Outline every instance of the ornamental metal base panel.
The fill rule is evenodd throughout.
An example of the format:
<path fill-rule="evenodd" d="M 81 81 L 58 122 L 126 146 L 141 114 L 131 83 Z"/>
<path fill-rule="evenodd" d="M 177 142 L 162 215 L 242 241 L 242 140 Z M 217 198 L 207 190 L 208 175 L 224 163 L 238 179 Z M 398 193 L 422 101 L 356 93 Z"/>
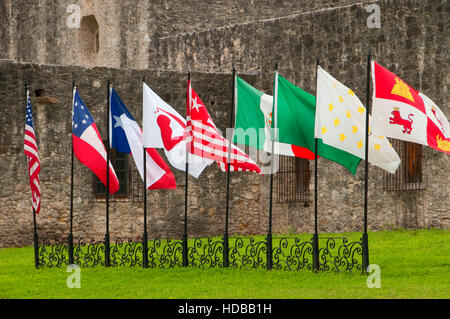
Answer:
<path fill-rule="evenodd" d="M 58 240 L 46 239 L 38 243 L 38 267 L 61 267 L 70 265 L 70 251 L 72 251 L 73 263 L 83 267 L 109 266 L 114 267 L 138 267 L 166 269 L 186 266 L 203 269 L 210 268 L 255 269 L 266 269 L 295 271 L 300 270 L 346 272 L 363 272 L 362 259 L 362 253 L 363 249 L 362 240 L 352 241 L 345 237 L 318 237 L 318 250 L 314 251 L 314 240 L 301 237 L 268 237 L 259 236 L 251 237 L 229 237 L 226 244 L 226 238 L 189 238 L 185 244 L 182 239 L 152 239 L 147 241 L 146 248 L 142 240 L 129 238 L 125 239 L 121 238 L 111 239 L 109 245 L 109 261 L 107 255 L 105 240 L 97 240 L 93 238 L 75 238 L 71 248 L 68 239 Z M 228 247 L 228 255 L 224 253 L 224 247 Z"/>

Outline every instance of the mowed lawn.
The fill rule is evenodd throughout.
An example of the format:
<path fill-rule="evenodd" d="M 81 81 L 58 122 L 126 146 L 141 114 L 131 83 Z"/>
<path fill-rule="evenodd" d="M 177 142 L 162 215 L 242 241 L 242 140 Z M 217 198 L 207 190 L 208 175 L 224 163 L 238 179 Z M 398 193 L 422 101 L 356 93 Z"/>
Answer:
<path fill-rule="evenodd" d="M 81 268 L 81 288 L 68 289 L 66 282 L 70 273 L 66 272 L 66 267 L 34 269 L 33 247 L 0 249 L 0 298 L 174 298 L 185 299 L 208 298 L 221 299 L 238 298 L 242 299 L 337 298 L 450 298 L 450 231 L 436 230 L 420 230 L 414 231 L 396 230 L 396 231 L 369 232 L 370 263 L 379 265 L 381 269 L 381 288 L 368 288 L 366 284 L 367 276 L 356 273 L 313 273 L 307 270 L 293 271 L 274 270 L 204 269 L 185 268 L 165 269 L 149 269 L 120 267 L 108 268 L 103 267 Z M 347 236 L 361 236 L 354 233 Z"/>

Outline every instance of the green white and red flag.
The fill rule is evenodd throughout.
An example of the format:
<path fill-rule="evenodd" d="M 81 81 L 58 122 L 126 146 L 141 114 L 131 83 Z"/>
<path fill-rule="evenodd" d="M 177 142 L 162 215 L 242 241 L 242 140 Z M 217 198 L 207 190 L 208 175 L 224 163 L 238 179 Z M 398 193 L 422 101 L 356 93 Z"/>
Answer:
<path fill-rule="evenodd" d="M 236 75 L 236 117 L 234 137 L 233 141 L 237 143 L 247 145 L 266 152 L 271 153 L 272 149 L 272 124 L 273 96 L 266 94 L 252 86 L 241 78 Z M 306 148 L 297 145 L 278 142 L 274 142 L 274 153 L 280 155 L 290 156 L 303 158 L 311 160 L 315 158 L 315 153 Z"/>

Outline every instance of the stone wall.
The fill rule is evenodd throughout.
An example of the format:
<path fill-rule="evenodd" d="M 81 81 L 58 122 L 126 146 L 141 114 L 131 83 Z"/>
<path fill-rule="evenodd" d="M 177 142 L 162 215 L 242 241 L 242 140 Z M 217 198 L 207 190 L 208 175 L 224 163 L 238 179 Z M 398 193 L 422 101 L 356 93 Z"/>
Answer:
<path fill-rule="evenodd" d="M 393 71 L 409 84 L 433 99 L 450 119 L 448 56 L 448 2 L 439 0 L 401 0 L 357 1 L 351 0 L 291 1 L 285 0 L 167 1 L 49 1 L 4 0 L 0 2 L 0 59 L 11 60 L 0 62 L 0 100 L 10 111 L 1 113 L 0 134 L 0 211 L 0 246 L 31 244 L 32 219 L 23 145 L 23 80 L 27 79 L 32 89 L 45 89 L 45 94 L 59 98 L 56 104 L 33 103 L 42 165 L 43 210 L 37 221 L 41 236 L 60 236 L 68 232 L 70 142 L 70 92 L 72 77 L 78 82 L 81 94 L 103 131 L 106 77 L 110 78 L 135 118 L 140 122 L 141 77 L 145 74 L 151 87 L 184 115 L 186 71 L 192 69 L 194 87 L 209 109 L 216 123 L 223 130 L 228 123 L 230 76 L 232 66 L 260 90 L 272 95 L 274 62 L 278 62 L 281 75 L 311 93 L 315 91 L 315 60 L 319 57 L 321 65 L 335 77 L 348 86 L 365 102 L 366 64 L 367 53 L 371 53 L 376 61 Z M 449 228 L 450 216 L 447 202 L 450 192 L 449 155 L 424 147 L 423 167 L 424 189 L 413 191 L 383 191 L 383 171 L 370 165 L 369 206 L 369 229 L 374 230 L 396 227 L 418 228 L 427 227 Z M 363 207 L 363 161 L 355 177 L 338 165 L 319 158 L 319 232 L 362 231 Z M 266 233 L 269 196 L 269 176 L 232 173 L 230 232 L 236 234 Z M 224 209 L 225 176 L 215 167 L 209 167 L 199 180 L 190 181 L 190 234 L 201 236 L 222 234 Z M 184 174 L 175 171 L 179 188 L 175 191 L 156 191 L 149 194 L 149 230 L 152 237 L 181 237 L 184 208 Z M 76 163 L 76 188 L 75 235 L 102 237 L 104 230 L 104 202 L 94 201 L 91 187 L 92 177 L 87 168 Z M 282 204 L 274 202 L 273 227 L 276 232 L 313 232 L 313 181 L 311 177 L 309 206 L 302 203 Z M 93 57 L 86 58 L 79 30 L 66 27 L 67 5 L 79 3 L 82 16 L 94 15 L 99 27 L 99 52 Z M 116 202 L 111 207 L 111 236 L 140 236 L 142 223 L 142 203 Z M 381 28 L 369 29 L 366 24 L 369 14 L 365 8 L 372 2 L 381 7 Z"/>
<path fill-rule="evenodd" d="M 250 0 L 215 0 L 157 1 L 137 0 L 130 1 L 108 0 L 37 0 L 32 2 L 25 0 L 2 0 L 0 4 L 0 48 L 0 59 L 9 59 L 20 62 L 66 65 L 97 66 L 120 68 L 145 69 L 157 63 L 154 58 L 160 42 L 175 35 L 181 35 L 251 24 L 285 17 L 306 12 L 320 12 L 325 9 L 364 3 L 377 2 L 366 0 Z M 68 20 L 73 22 L 73 5 L 80 7 L 80 17 L 94 16 L 99 26 L 99 34 L 100 50 L 94 59 L 86 59 L 81 36 L 83 30 L 72 27 Z M 198 66 L 190 65 L 193 70 Z"/>
<path fill-rule="evenodd" d="M 42 198 L 41 212 L 37 218 L 39 235 L 43 238 L 67 236 L 69 228 L 71 133 L 71 94 L 72 78 L 76 83 L 80 94 L 95 119 L 101 135 L 105 138 L 106 96 L 106 82 L 108 78 L 140 125 L 142 121 L 142 76 L 146 75 L 146 81 L 155 91 L 181 114 L 185 114 L 186 74 L 171 72 L 123 70 L 118 69 L 44 66 L 0 61 L 0 99 L 4 108 L 0 118 L 0 228 L 0 247 L 30 244 L 32 237 L 32 220 L 26 158 L 23 152 L 24 120 L 24 81 L 28 82 L 31 92 L 41 169 L 40 175 Z M 226 175 L 214 164 L 207 168 L 199 179 L 189 178 L 189 233 L 201 236 L 223 234 L 224 222 Z M 173 168 L 178 188 L 174 190 L 159 190 L 148 192 L 149 233 L 151 237 L 181 237 L 183 230 L 184 202 L 184 173 Z M 105 202 L 95 199 L 93 193 L 93 174 L 75 158 L 74 193 L 74 235 L 101 238 L 105 230 Z M 230 228 L 231 233 L 247 234 L 260 232 L 260 221 L 266 213 L 260 209 L 259 194 L 262 183 L 268 178 L 252 178 L 251 174 L 232 173 L 232 198 Z M 209 108 L 210 113 L 218 127 L 225 132 L 229 119 L 232 79 L 231 75 L 192 72 L 193 87 Z M 142 235 L 143 219 L 143 202 L 129 201 L 112 202 L 110 208 L 110 231 L 112 237 L 138 237 Z M 56 103 L 42 103 L 42 97 L 35 97 L 34 90 L 44 90 L 44 95 L 58 99 Z M 245 79 L 257 86 L 255 75 L 246 75 Z"/>
<path fill-rule="evenodd" d="M 449 79 L 448 67 L 449 35 L 447 26 L 449 7 L 446 1 L 387 0 L 370 2 L 380 5 L 381 12 L 381 28 L 368 28 L 366 23 L 370 13 L 366 11 L 367 2 L 341 2 L 332 6 L 320 5 L 310 10 L 238 23 L 220 27 L 157 38 L 154 42 L 154 67 L 181 71 L 190 67 L 204 71 L 230 70 L 233 65 L 241 72 L 260 71 L 260 88 L 268 94 L 272 93 L 274 63 L 278 62 L 281 75 L 311 93 L 315 93 L 315 63 L 318 58 L 322 67 L 354 91 L 364 102 L 366 93 L 366 68 L 367 54 L 371 53 L 376 61 L 393 71 L 409 84 L 433 99 L 449 118 L 450 114 L 448 95 Z M 389 227 L 434 227 L 448 228 L 450 218 L 448 203 L 445 198 L 450 192 L 450 175 L 445 170 L 450 161 L 448 155 L 424 147 L 423 169 L 426 189 L 417 191 L 383 192 L 383 174 L 381 169 L 370 166 L 369 225 L 370 229 L 381 229 Z M 363 163 L 359 169 L 356 178 L 336 164 L 319 159 L 319 231 L 362 230 L 363 206 Z M 313 231 L 313 210 L 300 204 L 278 204 L 274 209 L 275 227 L 280 230 Z"/>

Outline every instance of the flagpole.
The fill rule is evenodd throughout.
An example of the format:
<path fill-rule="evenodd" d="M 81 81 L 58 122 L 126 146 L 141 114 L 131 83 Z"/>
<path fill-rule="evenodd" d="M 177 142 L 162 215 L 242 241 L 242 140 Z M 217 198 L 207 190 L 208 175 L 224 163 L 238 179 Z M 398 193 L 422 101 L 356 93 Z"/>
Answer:
<path fill-rule="evenodd" d="M 35 268 L 39 268 L 39 264 L 38 253 L 39 249 L 38 244 L 38 236 L 37 232 L 36 215 L 35 209 L 33 206 L 32 210 L 33 216 L 33 236 L 34 250 Z M 27 82 L 25 81 L 24 85 L 25 87 L 25 103 L 27 109 L 29 93 Z"/>
<path fill-rule="evenodd" d="M 315 137 L 315 149 L 314 172 L 314 183 L 315 187 L 314 188 L 314 224 L 313 245 L 313 269 L 318 272 L 319 268 L 319 253 L 318 230 L 318 139 L 319 138 Z M 317 111 L 317 70 L 319 66 L 319 60 L 317 57 L 316 64 L 316 113 Z"/>
<path fill-rule="evenodd" d="M 34 207 L 32 211 L 33 213 L 34 232 L 34 251 L 35 267 L 36 269 L 39 268 L 39 253 L 38 238 L 36 222 L 36 215 Z"/>
<path fill-rule="evenodd" d="M 276 135 L 277 127 L 277 114 L 276 110 L 277 106 L 278 81 L 278 62 L 276 62 L 275 67 L 274 95 L 273 114 L 273 118 L 274 128 L 271 135 L 272 140 L 271 151 L 271 165 L 270 184 L 269 207 L 268 233 L 266 238 L 267 242 L 267 269 L 271 270 L 273 265 L 272 248 L 272 217 L 273 195 L 273 177 L 274 171 L 273 173 L 274 159 L 274 142 L 277 137 Z"/>
<path fill-rule="evenodd" d="M 73 137 L 73 133 L 72 131 L 71 145 L 72 143 L 71 152 L 71 173 L 70 202 L 70 206 L 69 227 L 70 227 L 68 239 L 68 251 L 69 265 L 70 265 L 74 264 L 73 247 L 73 199 L 74 177 L 74 160 Z M 73 79 L 72 84 L 72 122 L 73 120 L 73 104 L 74 98 L 75 82 Z"/>
<path fill-rule="evenodd" d="M 110 248 L 109 225 L 109 199 L 110 195 L 109 188 L 110 181 L 109 176 L 110 145 L 110 81 L 111 80 L 107 79 L 107 107 L 106 132 L 107 138 L 106 153 L 106 192 L 105 196 L 106 206 L 106 221 L 105 244 L 105 266 L 108 267 L 110 266 Z"/>
<path fill-rule="evenodd" d="M 143 266 L 144 268 L 148 268 L 148 249 L 147 228 L 147 188 L 146 183 L 147 185 L 146 166 L 146 154 L 147 150 L 144 144 L 143 145 L 143 157 L 144 185 L 143 195 L 144 199 L 144 222 L 143 243 Z M 145 76 L 143 76 L 142 82 L 145 83 Z"/>
<path fill-rule="evenodd" d="M 224 248 L 223 251 L 223 263 L 224 267 L 229 267 L 229 242 L 228 231 L 229 223 L 228 225 L 229 215 L 229 204 L 230 182 L 230 176 L 231 154 L 232 141 L 233 133 L 229 138 L 228 152 L 227 175 L 227 185 L 226 200 L 225 223 L 225 231 L 223 239 Z M 233 120 L 235 104 L 235 95 L 236 85 L 235 87 L 236 79 L 236 70 L 233 66 L 232 75 L 233 73 L 232 95 L 231 104 L 230 117 L 229 128 L 231 129 L 233 125 Z"/>
<path fill-rule="evenodd" d="M 369 114 L 370 110 L 369 106 L 370 100 L 370 87 L 371 65 L 371 56 L 372 55 L 368 54 L 367 63 L 367 73 L 366 96 L 366 107 L 367 105 L 366 114 L 366 120 L 365 143 L 365 159 L 364 198 L 364 227 L 362 239 L 362 262 L 363 270 L 367 272 L 369 264 L 369 249 L 368 245 L 367 222 L 368 198 L 368 163 L 369 141 Z"/>
<path fill-rule="evenodd" d="M 188 266 L 188 256 L 187 233 L 187 225 L 188 203 L 188 182 L 189 162 L 188 164 L 189 155 L 188 140 L 186 143 L 186 152 L 185 175 L 185 203 L 184 226 L 184 230 L 182 242 L 183 252 L 183 266 L 186 267 Z M 191 92 L 191 87 L 190 83 L 191 75 L 188 71 L 188 97 L 187 95 L 188 101 L 187 106 L 189 109 L 189 114 L 187 111 L 187 116 L 190 116 Z M 186 138 L 187 140 L 187 135 Z"/>

